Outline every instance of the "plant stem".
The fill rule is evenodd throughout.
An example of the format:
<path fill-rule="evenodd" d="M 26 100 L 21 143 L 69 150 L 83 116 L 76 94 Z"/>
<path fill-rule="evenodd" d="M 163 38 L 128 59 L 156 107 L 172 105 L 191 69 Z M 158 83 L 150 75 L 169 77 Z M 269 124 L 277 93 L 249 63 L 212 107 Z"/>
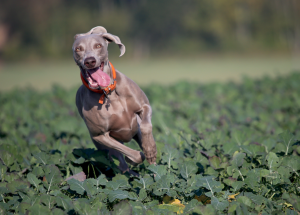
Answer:
<path fill-rule="evenodd" d="M 6 203 L 3 195 L 1 193 L 2 199 L 3 197 L 3 202 Z"/>
<path fill-rule="evenodd" d="M 240 171 L 241 170 L 238 170 L 240 175 L 241 176 L 243 181 L 244 181 L 244 178 Z"/>
<path fill-rule="evenodd" d="M 96 177 L 94 166 L 95 165 L 91 164 L 93 171 L 95 179 Z"/>

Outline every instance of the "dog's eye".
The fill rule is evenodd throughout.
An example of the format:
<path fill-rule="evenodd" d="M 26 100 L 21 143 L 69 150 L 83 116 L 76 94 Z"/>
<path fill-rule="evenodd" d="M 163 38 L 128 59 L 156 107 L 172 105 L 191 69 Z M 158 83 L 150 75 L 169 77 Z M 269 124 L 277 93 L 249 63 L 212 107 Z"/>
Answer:
<path fill-rule="evenodd" d="M 97 44 L 96 43 L 95 48 L 101 48 L 101 44 Z"/>
<path fill-rule="evenodd" d="M 80 47 L 78 47 L 74 50 L 77 52 L 79 52 L 81 50 Z"/>

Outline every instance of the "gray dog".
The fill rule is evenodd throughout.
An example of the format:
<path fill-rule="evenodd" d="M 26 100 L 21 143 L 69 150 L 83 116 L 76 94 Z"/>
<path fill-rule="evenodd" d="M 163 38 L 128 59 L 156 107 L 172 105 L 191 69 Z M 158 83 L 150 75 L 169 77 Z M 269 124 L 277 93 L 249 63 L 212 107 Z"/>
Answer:
<path fill-rule="evenodd" d="M 125 52 L 125 47 L 117 36 L 107 33 L 105 28 L 98 26 L 83 34 L 79 34 L 75 35 L 75 40 L 72 47 L 74 60 L 80 68 L 83 85 L 78 89 L 76 97 L 76 103 L 79 113 L 83 119 L 89 131 L 91 138 L 98 150 L 108 150 L 110 158 L 114 156 L 120 161 L 119 168 L 123 173 L 127 171 L 134 175 L 138 175 L 134 171 L 130 170 L 126 162 L 135 165 L 142 163 L 145 157 L 150 164 L 155 163 L 157 151 L 155 142 L 152 133 L 152 128 L 151 119 L 152 111 L 147 97 L 137 84 L 123 74 L 115 70 L 113 66 L 109 61 L 107 47 L 110 42 L 114 42 L 119 46 L 121 53 L 121 57 Z M 123 145 L 123 142 L 129 142 L 132 138 L 138 143 L 143 152 L 137 151 Z"/>

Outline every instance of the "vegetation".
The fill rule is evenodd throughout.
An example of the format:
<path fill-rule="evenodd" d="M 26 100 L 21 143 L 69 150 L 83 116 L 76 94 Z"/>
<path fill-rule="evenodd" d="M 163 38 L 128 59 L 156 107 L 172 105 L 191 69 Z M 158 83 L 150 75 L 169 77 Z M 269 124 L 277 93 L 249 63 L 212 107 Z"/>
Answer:
<path fill-rule="evenodd" d="M 104 153 L 95 150 L 83 121 L 78 115 L 74 102 L 76 88 L 69 91 L 57 86 L 49 92 L 39 93 L 29 89 L 12 91 L 0 94 L 0 208 L 1 214 L 75 214 L 244 214 L 296 214 L 300 212 L 299 182 L 300 166 L 300 95 L 300 73 L 294 73 L 288 76 L 272 79 L 267 77 L 255 81 L 245 78 L 241 84 L 193 84 L 186 82 L 180 82 L 171 86 L 153 85 L 143 89 L 149 98 L 153 109 L 153 132 L 157 143 L 158 151 L 157 166 L 150 165 L 146 162 L 132 169 L 141 175 L 136 177 L 120 173 L 117 168 L 118 160 L 110 161 Z M 138 150 L 136 142 L 129 142 L 128 146 Z"/>
<path fill-rule="evenodd" d="M 300 2 L 296 0 L 229 0 L 225 1 L 219 0 L 167 0 L 161 1 L 151 0 L 91 0 L 87 2 L 79 0 L 56 0 L 44 2 L 37 0 L 20 1 L 14 0 L 1 2 L 0 15 L 0 58 L 7 60 L 15 60 L 46 57 L 59 58 L 70 56 L 70 48 L 72 44 L 74 35 L 81 32 L 86 32 L 95 26 L 102 25 L 111 33 L 118 35 L 129 49 L 129 56 L 137 57 L 158 54 L 170 54 L 175 55 L 213 51 L 253 51 L 257 52 L 266 51 L 279 52 L 300 51 L 300 22 Z"/>

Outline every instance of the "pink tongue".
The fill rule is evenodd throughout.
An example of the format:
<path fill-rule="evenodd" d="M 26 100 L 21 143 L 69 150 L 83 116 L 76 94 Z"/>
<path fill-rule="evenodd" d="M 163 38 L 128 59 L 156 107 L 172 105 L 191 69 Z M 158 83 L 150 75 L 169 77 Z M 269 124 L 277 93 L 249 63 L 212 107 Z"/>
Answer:
<path fill-rule="evenodd" d="M 110 83 L 110 77 L 99 68 L 96 70 L 88 70 L 89 73 L 94 81 L 96 81 L 99 86 L 103 87 L 107 87 Z"/>

